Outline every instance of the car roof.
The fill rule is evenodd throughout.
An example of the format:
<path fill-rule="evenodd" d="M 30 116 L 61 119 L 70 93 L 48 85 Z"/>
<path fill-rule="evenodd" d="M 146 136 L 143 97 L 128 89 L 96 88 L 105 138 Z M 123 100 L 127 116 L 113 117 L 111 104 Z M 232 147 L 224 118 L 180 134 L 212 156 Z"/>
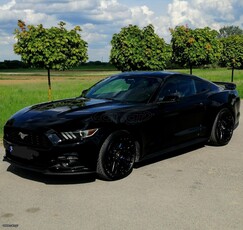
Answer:
<path fill-rule="evenodd" d="M 137 77 L 156 77 L 165 80 L 167 77 L 172 76 L 178 76 L 178 75 L 182 76 L 186 76 L 191 78 L 196 79 L 207 82 L 211 84 L 214 84 L 210 81 L 202 78 L 201 77 L 189 74 L 176 72 L 162 71 L 132 71 L 128 72 L 123 72 L 112 76 L 114 77 L 118 76 Z"/>
<path fill-rule="evenodd" d="M 179 73 L 172 72 L 162 71 L 132 71 L 130 72 L 124 72 L 116 75 L 116 76 L 120 76 L 135 77 L 139 77 L 144 76 L 151 77 L 151 76 L 160 78 L 164 79 L 166 77 L 170 75 L 174 75 Z"/>

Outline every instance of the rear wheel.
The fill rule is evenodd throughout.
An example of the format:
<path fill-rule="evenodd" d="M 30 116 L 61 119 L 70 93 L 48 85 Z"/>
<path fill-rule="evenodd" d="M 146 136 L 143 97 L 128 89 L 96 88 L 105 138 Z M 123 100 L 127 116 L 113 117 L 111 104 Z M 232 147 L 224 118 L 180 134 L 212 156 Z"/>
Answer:
<path fill-rule="evenodd" d="M 234 128 L 234 118 L 232 114 L 229 109 L 225 108 L 224 108 L 220 110 L 216 117 L 212 128 L 211 135 L 209 141 L 212 145 L 220 146 L 228 144 L 232 137 Z"/>
<path fill-rule="evenodd" d="M 97 172 L 100 177 L 106 180 L 116 180 L 124 178 L 132 172 L 136 157 L 138 153 L 138 144 L 127 131 L 121 131 L 117 131 L 109 135 L 103 144 L 100 150 L 97 165 Z"/>

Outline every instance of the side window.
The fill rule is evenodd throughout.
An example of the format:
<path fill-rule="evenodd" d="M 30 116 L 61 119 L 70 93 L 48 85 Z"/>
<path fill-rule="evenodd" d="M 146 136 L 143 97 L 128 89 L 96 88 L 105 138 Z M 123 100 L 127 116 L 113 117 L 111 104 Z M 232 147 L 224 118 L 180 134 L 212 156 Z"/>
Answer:
<path fill-rule="evenodd" d="M 195 83 L 193 79 L 187 76 L 188 77 L 183 77 L 185 76 L 181 77 L 180 78 L 178 82 L 178 91 L 180 95 L 180 97 L 187 97 L 192 96 L 196 94 L 196 90 Z"/>
<path fill-rule="evenodd" d="M 181 98 L 186 97 L 192 96 L 196 94 L 196 89 L 194 79 L 191 78 L 187 76 L 175 76 L 177 77 L 172 77 L 167 80 L 164 84 L 159 95 L 159 100 L 166 100 L 167 97 L 173 96 L 177 96 Z"/>
<path fill-rule="evenodd" d="M 195 79 L 195 83 L 196 89 L 197 94 L 198 94 L 208 91 L 210 88 L 210 86 L 208 82 L 202 81 L 198 79 Z"/>
<path fill-rule="evenodd" d="M 163 100 L 167 98 L 166 97 L 174 95 L 176 95 L 177 91 L 177 82 L 176 78 L 171 78 L 167 80 L 164 84 L 164 85 L 161 90 L 159 94 L 159 100 Z"/>

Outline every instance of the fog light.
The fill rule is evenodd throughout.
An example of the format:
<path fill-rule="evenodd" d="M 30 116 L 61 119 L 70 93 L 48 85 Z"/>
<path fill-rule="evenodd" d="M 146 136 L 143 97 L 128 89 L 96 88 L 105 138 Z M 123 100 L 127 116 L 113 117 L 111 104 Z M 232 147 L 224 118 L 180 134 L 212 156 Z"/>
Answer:
<path fill-rule="evenodd" d="M 57 157 L 57 162 L 62 165 L 61 166 L 66 168 L 75 166 L 80 164 L 78 154 L 74 152 L 72 153 L 67 153 Z"/>
<path fill-rule="evenodd" d="M 72 161 L 78 160 L 78 157 L 76 156 L 69 156 L 68 155 L 67 160 Z"/>

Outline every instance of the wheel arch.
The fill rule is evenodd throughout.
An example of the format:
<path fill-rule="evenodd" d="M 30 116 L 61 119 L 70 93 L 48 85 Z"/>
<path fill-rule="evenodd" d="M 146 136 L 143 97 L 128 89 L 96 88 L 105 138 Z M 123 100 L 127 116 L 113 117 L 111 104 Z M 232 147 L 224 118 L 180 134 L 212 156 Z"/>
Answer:
<path fill-rule="evenodd" d="M 107 137 L 101 146 L 96 166 L 96 170 L 99 177 L 106 180 L 115 180 L 124 178 L 132 172 L 134 165 L 138 160 L 140 155 L 140 145 L 137 139 L 132 134 L 129 130 L 123 128 L 121 129 L 112 129 L 113 131 L 109 133 Z M 118 140 L 119 145 L 116 145 Z M 126 153 L 128 150 L 129 154 Z M 115 145 L 112 144 L 115 143 Z M 125 144 L 128 143 L 128 145 Z"/>
<path fill-rule="evenodd" d="M 236 121 L 237 113 L 236 109 L 238 101 L 237 96 L 233 95 L 235 94 L 230 94 L 229 91 L 223 91 L 220 93 L 218 93 L 210 95 L 208 99 L 209 99 L 210 103 L 209 105 L 210 109 L 209 108 L 209 113 L 211 116 L 210 122 L 209 124 L 211 128 L 210 131 L 211 132 L 212 127 L 215 120 L 217 116 L 221 109 L 226 108 L 231 112 Z"/>
<path fill-rule="evenodd" d="M 228 107 L 222 107 L 217 114 L 213 124 L 208 142 L 213 145 L 216 146 L 222 146 L 228 144 L 232 137 L 234 128 L 234 118 L 233 114 Z"/>
<path fill-rule="evenodd" d="M 120 131 L 125 132 L 131 136 L 136 143 L 138 148 L 137 151 L 136 158 L 135 162 L 138 162 L 142 156 L 144 147 L 143 144 L 143 136 L 138 127 L 132 127 L 127 125 L 121 124 L 113 124 L 108 127 L 103 128 L 103 132 L 101 145 L 102 144 L 103 144 L 106 139 L 113 133 Z"/>

